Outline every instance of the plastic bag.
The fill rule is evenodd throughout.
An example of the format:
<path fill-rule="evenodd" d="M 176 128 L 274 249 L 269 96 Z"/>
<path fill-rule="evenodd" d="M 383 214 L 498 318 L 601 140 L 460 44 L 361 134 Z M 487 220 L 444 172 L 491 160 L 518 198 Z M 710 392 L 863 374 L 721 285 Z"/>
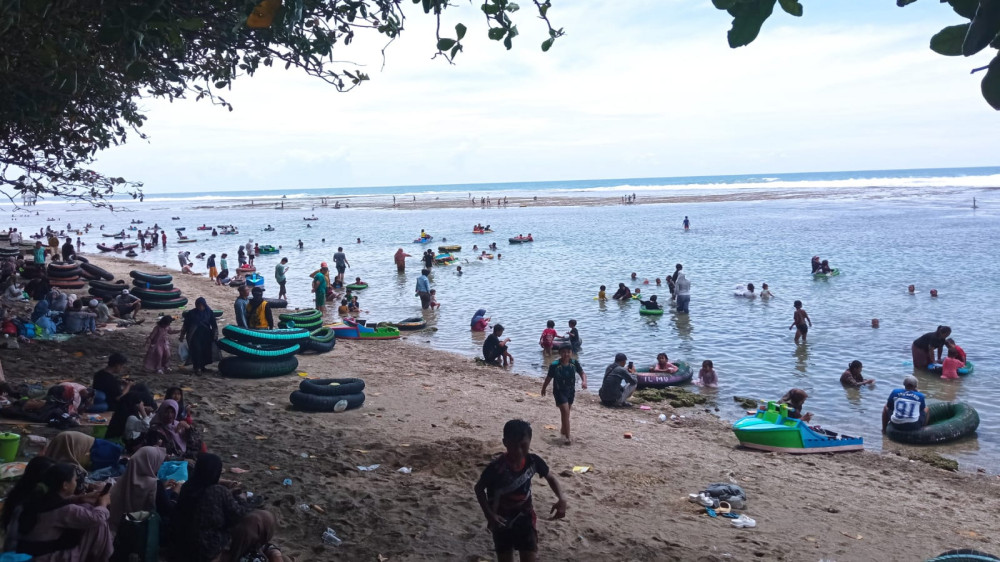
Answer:
<path fill-rule="evenodd" d="M 178 353 L 180 360 L 184 363 L 188 363 L 190 355 L 189 352 L 189 347 L 187 341 L 182 341 L 178 348 Z"/>

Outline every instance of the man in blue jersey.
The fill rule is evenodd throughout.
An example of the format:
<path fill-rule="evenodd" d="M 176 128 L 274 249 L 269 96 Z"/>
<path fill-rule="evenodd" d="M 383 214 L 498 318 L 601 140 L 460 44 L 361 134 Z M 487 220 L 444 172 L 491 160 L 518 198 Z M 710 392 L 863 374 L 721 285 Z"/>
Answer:
<path fill-rule="evenodd" d="M 919 429 L 926 424 L 928 417 L 928 409 L 926 405 L 924 394 L 917 391 L 918 381 L 915 376 L 908 376 L 903 380 L 904 388 L 892 390 L 882 414 L 882 430 L 884 434 L 890 421 L 896 430 L 910 431 Z"/>

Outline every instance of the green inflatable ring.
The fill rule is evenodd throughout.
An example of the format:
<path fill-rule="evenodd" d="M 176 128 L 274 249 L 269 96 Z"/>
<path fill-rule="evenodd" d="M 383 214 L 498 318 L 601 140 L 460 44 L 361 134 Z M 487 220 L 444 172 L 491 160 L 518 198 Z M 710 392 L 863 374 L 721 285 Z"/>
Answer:
<path fill-rule="evenodd" d="M 305 323 L 312 322 L 316 320 L 321 320 L 322 314 L 318 309 L 308 309 L 292 313 L 284 313 L 279 315 L 279 320 L 286 321 L 293 321 L 297 323 Z"/>
<path fill-rule="evenodd" d="M 268 345 L 273 345 L 299 343 L 300 344 L 310 337 L 310 333 L 306 330 L 302 329 L 256 330 L 244 328 L 233 325 L 228 325 L 223 328 L 223 335 L 233 341 L 241 343 Z"/>
<path fill-rule="evenodd" d="M 300 350 L 299 344 L 295 343 L 285 347 L 270 346 L 266 347 L 258 347 L 237 342 L 226 338 L 218 340 L 217 344 L 220 349 L 228 353 L 242 357 L 268 359 L 277 359 L 292 355 Z"/>
<path fill-rule="evenodd" d="M 354 283 L 346 285 L 346 289 L 353 290 L 363 290 L 368 288 L 370 286 L 366 283 L 356 284 L 357 283 Z"/>
<path fill-rule="evenodd" d="M 664 309 L 648 309 L 642 306 L 639 311 L 639 315 L 652 316 L 660 316 L 664 314 Z"/>
<path fill-rule="evenodd" d="M 150 300 L 148 301 L 144 300 L 142 304 L 143 309 L 162 309 L 181 308 L 187 305 L 188 299 L 184 297 L 167 300 Z"/>
<path fill-rule="evenodd" d="M 909 444 L 934 444 L 954 441 L 974 433 L 978 427 L 980 421 L 978 413 L 972 406 L 961 402 L 936 402 L 927 405 L 929 412 L 929 418 L 926 425 L 919 429 L 906 431 L 898 429 L 890 422 L 886 429 L 886 436 L 897 442 Z"/>

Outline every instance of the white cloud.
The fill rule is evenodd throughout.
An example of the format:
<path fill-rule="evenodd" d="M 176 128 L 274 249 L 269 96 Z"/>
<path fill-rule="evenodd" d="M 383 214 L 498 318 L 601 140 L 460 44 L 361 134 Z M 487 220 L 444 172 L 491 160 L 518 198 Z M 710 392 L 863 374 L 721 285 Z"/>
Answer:
<path fill-rule="evenodd" d="M 486 39 L 484 25 L 474 6 L 448 17 L 448 29 L 460 20 L 470 26 L 466 49 L 453 67 L 432 57 L 433 20 L 412 9 L 404 36 L 388 49 L 385 69 L 381 72 L 380 40 L 360 37 L 342 57 L 357 56 L 373 79 L 348 95 L 291 70 L 271 69 L 241 80 L 224 96 L 237 107 L 232 113 L 205 103 L 148 101 L 150 142 L 135 142 L 101 155 L 102 169 L 146 181 L 148 192 L 511 181 L 997 164 L 989 143 L 994 114 L 978 96 L 978 78 L 966 74 L 978 61 L 949 59 L 931 53 L 925 46 L 934 30 L 952 21 L 850 24 L 775 15 L 754 45 L 731 51 L 724 40 L 729 19 L 705 2 L 629 2 L 627 11 L 618 3 L 559 2 L 550 15 L 567 33 L 548 54 L 538 50 L 546 33 L 525 7 L 517 23 L 521 32 L 511 52 Z"/>

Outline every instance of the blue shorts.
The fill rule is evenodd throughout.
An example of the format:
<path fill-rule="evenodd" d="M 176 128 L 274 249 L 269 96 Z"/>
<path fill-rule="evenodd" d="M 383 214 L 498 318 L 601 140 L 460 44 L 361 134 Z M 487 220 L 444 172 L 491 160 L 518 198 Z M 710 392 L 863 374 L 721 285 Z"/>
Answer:
<path fill-rule="evenodd" d="M 575 386 L 573 387 L 564 388 L 557 386 L 553 386 L 553 396 L 557 406 L 564 404 L 572 405 L 574 403 L 575 395 Z"/>

